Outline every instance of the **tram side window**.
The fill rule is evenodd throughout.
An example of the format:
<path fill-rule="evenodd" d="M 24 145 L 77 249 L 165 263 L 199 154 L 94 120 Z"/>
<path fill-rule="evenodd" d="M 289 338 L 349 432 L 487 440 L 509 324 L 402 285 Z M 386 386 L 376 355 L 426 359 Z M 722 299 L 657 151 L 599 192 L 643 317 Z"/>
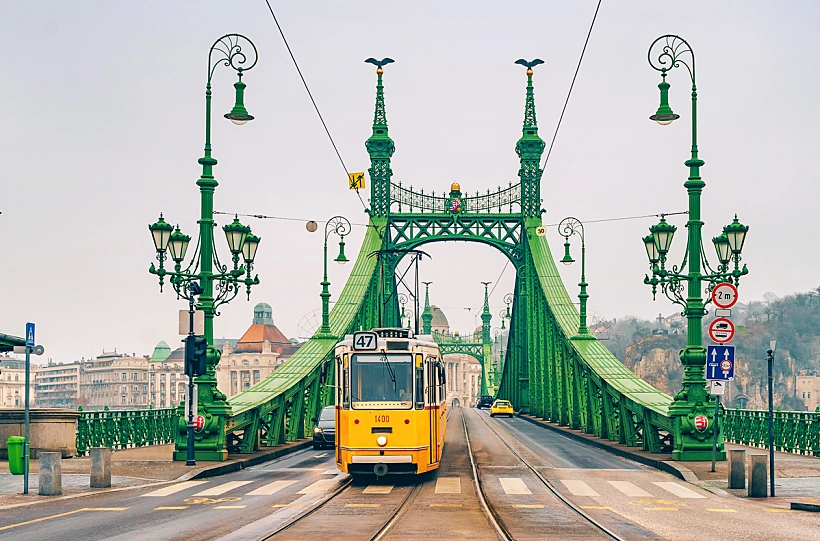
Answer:
<path fill-rule="evenodd" d="M 347 360 L 347 355 L 345 355 L 343 362 L 343 368 L 341 372 L 342 403 L 344 409 L 350 409 L 349 375 L 349 370 Z"/>
<path fill-rule="evenodd" d="M 445 368 L 441 362 L 437 362 L 436 365 L 438 373 L 439 393 L 438 392 L 440 401 L 446 401 L 446 375 Z"/>
<path fill-rule="evenodd" d="M 416 361 L 415 378 L 415 409 L 420 410 L 424 410 L 424 373 L 423 362 L 420 362 L 421 357 L 419 356 Z"/>

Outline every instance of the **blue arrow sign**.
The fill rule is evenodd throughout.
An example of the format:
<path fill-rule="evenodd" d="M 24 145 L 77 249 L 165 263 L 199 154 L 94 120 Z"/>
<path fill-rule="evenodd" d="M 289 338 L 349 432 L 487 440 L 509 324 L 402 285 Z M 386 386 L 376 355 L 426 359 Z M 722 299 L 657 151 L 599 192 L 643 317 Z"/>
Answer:
<path fill-rule="evenodd" d="M 35 347 L 35 323 L 27 322 L 26 325 L 26 347 Z"/>
<path fill-rule="evenodd" d="M 706 380 L 720 380 L 725 381 L 733 379 L 734 375 L 735 361 L 735 347 L 722 345 L 708 345 L 707 350 Z"/>

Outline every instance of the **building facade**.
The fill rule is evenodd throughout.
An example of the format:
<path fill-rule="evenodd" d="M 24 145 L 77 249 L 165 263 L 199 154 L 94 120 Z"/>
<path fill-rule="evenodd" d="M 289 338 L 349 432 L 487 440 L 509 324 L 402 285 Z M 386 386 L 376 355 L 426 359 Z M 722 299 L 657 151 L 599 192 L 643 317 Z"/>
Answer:
<path fill-rule="evenodd" d="M 80 371 L 80 396 L 79 403 L 85 410 L 114 409 L 132 409 L 147 408 L 149 404 L 149 365 L 147 357 L 129 356 L 116 352 L 104 352 L 95 359 L 83 362 Z"/>
<path fill-rule="evenodd" d="M 0 408 L 20 408 L 24 407 L 25 397 L 25 362 L 12 357 L 0 357 Z M 35 388 L 35 376 L 36 372 L 39 367 L 36 365 L 31 365 L 30 370 L 30 382 L 29 386 L 30 400 L 30 404 L 34 406 L 35 400 L 34 396 Z"/>
<path fill-rule="evenodd" d="M 56 363 L 41 367 L 37 371 L 35 375 L 35 406 L 39 408 L 61 408 L 76 409 L 79 405 L 80 396 L 81 366 L 81 360 L 70 363 Z"/>
<path fill-rule="evenodd" d="M 229 397 L 233 396 L 250 388 L 272 373 L 297 351 L 300 345 L 293 343 L 274 325 L 271 306 L 265 302 L 255 305 L 252 324 L 234 346 L 229 340 L 222 347 L 222 355 L 216 371 L 218 389 Z"/>
<path fill-rule="evenodd" d="M 820 406 L 820 376 L 807 372 L 802 372 L 795 376 L 795 396 L 804 403 L 806 410 L 813 411 Z"/>

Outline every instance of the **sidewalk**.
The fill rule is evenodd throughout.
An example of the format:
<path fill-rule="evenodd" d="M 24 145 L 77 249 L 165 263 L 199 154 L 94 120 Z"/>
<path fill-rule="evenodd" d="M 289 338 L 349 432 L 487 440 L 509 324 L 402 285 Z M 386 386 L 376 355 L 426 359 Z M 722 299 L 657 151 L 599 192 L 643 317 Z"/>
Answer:
<path fill-rule="evenodd" d="M 276 458 L 309 447 L 313 440 L 304 439 L 249 454 L 233 454 L 224 462 L 198 461 L 196 467 L 187 467 L 184 462 L 172 460 L 174 445 L 169 445 L 142 447 L 112 452 L 111 470 L 112 478 L 112 489 L 90 489 L 91 457 L 77 457 L 61 460 L 63 496 L 57 497 L 38 496 L 38 460 L 30 461 L 29 494 L 23 495 L 23 476 L 10 474 L 7 461 L 0 461 L 0 509 L 62 498 L 68 498 L 103 492 L 122 490 L 134 487 L 214 476 L 235 471 Z"/>
<path fill-rule="evenodd" d="M 673 461 L 671 454 L 653 454 L 636 447 L 629 447 L 548 422 L 533 416 L 519 414 L 518 417 L 612 453 L 667 472 L 683 480 L 703 487 L 721 495 L 747 498 L 747 489 L 728 489 L 728 461 L 716 462 L 715 472 L 711 472 L 711 461 L 701 462 Z M 790 502 L 820 504 L 820 457 L 815 457 L 775 452 L 775 490 L 776 498 L 769 498 L 767 502 L 789 508 Z M 753 454 L 765 454 L 768 458 L 768 450 L 725 443 L 725 450 L 740 449 L 745 449 L 747 457 Z"/>

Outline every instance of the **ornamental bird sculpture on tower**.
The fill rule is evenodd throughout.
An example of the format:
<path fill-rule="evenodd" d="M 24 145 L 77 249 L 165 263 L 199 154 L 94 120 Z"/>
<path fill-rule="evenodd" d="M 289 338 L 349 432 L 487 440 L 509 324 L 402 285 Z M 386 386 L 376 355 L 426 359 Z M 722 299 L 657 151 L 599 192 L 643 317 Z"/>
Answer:
<path fill-rule="evenodd" d="M 524 66 L 528 68 L 528 70 L 530 70 L 534 67 L 536 66 L 544 63 L 544 61 L 540 59 L 537 58 L 531 61 L 527 61 L 523 59 L 520 59 L 514 62 L 515 64 L 519 64 Z"/>
<path fill-rule="evenodd" d="M 383 66 L 396 61 L 388 57 L 384 58 L 380 61 L 371 57 L 365 60 L 366 63 L 370 63 L 377 66 L 377 73 L 381 74 L 383 71 Z"/>

